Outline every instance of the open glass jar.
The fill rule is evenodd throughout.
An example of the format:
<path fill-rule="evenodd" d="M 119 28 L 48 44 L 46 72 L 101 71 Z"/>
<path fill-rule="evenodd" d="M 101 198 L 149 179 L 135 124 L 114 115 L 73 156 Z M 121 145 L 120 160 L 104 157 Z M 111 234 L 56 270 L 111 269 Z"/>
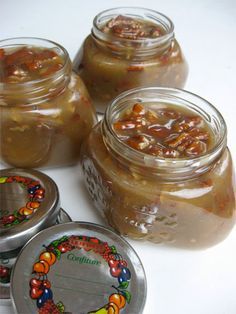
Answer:
<path fill-rule="evenodd" d="M 95 112 L 91 104 L 87 90 L 79 76 L 72 72 L 71 63 L 68 53 L 62 46 L 48 40 L 33 38 L 18 38 L 0 41 L 0 146 L 0 159 L 5 163 L 17 167 L 32 168 L 70 165 L 78 161 L 81 142 L 88 133 L 96 121 Z"/>
<path fill-rule="evenodd" d="M 226 142 L 226 125 L 220 113 L 209 103 L 198 96 L 182 90 L 166 88 L 142 88 L 126 92 L 117 97 L 107 109 L 104 118 L 92 131 L 82 147 L 82 162 L 85 181 L 87 187 L 97 208 L 107 219 L 110 224 L 122 234 L 133 238 L 144 239 L 157 243 L 165 243 L 179 247 L 200 248 L 208 247 L 223 240 L 234 226 L 236 218 L 235 188 L 234 173 L 231 157 Z M 175 144 L 188 133 L 190 140 L 188 150 L 184 151 L 182 143 L 188 145 L 183 141 L 176 145 L 170 150 L 163 149 L 161 154 L 155 156 L 141 151 L 146 145 L 144 140 L 139 151 L 124 142 L 130 136 L 119 137 L 114 127 L 117 120 L 126 109 L 130 114 L 130 108 L 137 103 L 141 104 L 147 114 L 141 118 L 142 126 L 151 121 L 153 114 L 147 120 L 147 115 L 160 109 L 165 112 L 169 120 L 166 126 L 171 130 L 176 126 L 186 127 L 183 132 L 178 131 L 174 134 L 168 133 Z M 206 142 L 210 143 L 207 150 L 201 150 L 204 145 L 202 139 L 206 133 L 201 130 L 197 131 L 194 127 L 195 122 L 202 128 L 203 123 L 208 128 L 210 136 Z M 189 116 L 183 120 L 177 116 L 177 120 L 173 119 L 173 112 L 178 115 L 186 110 Z M 126 120 L 129 132 L 135 132 L 130 121 Z M 189 153 L 189 157 L 184 155 L 176 157 L 175 151 L 179 154 Z M 137 130 L 136 139 L 143 135 Z M 158 126 L 157 122 L 149 128 Z M 176 111 L 168 110 L 174 107 Z"/>
<path fill-rule="evenodd" d="M 171 20 L 161 13 L 147 9 L 131 7 L 124 7 L 107 10 L 100 13 L 94 18 L 92 31 L 85 41 L 74 61 L 74 68 L 80 75 L 84 81 L 96 108 L 99 112 L 103 113 L 111 100 L 122 92 L 135 87 L 152 86 L 164 86 L 181 88 L 184 86 L 188 72 L 188 67 L 180 47 L 174 35 L 174 26 Z"/>

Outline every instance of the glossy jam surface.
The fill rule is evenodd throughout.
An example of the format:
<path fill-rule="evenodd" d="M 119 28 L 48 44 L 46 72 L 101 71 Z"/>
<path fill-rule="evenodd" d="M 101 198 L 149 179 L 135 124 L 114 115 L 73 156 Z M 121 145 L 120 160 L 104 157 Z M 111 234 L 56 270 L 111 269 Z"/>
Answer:
<path fill-rule="evenodd" d="M 119 15 L 109 20 L 101 29 L 104 33 L 110 34 L 115 36 L 117 37 L 129 39 L 133 40 L 145 38 L 156 38 L 161 36 L 164 35 L 164 30 L 159 26 L 155 24 L 148 21 L 136 19 L 126 16 Z"/>
<path fill-rule="evenodd" d="M 0 158 L 3 163 L 17 167 L 29 168 L 63 166 L 78 163 L 81 142 L 87 135 L 96 121 L 96 116 L 86 88 L 80 77 L 71 71 L 70 60 L 58 54 L 59 48 L 51 49 L 34 46 L 24 46 L 20 48 L 1 49 L 0 60 L 1 66 L 0 83 L 3 87 L 0 97 Z"/>
<path fill-rule="evenodd" d="M 180 46 L 176 39 L 169 39 L 161 41 L 166 34 L 160 25 L 144 19 L 135 19 L 125 16 L 117 16 L 107 21 L 106 25 L 101 25 L 100 30 L 104 38 L 101 39 L 97 37 L 93 33 L 86 38 L 74 61 L 74 69 L 81 76 L 87 87 L 97 111 L 103 113 L 111 100 L 121 93 L 132 88 L 147 86 L 165 86 L 183 88 L 188 74 L 188 66 L 186 62 Z M 153 48 L 153 40 L 161 40 Z"/>
<path fill-rule="evenodd" d="M 177 174 L 177 181 L 169 181 L 165 179 L 165 175 L 157 177 L 153 176 L 150 168 L 138 166 L 131 160 L 125 160 L 126 150 L 121 151 L 118 157 L 114 156 L 104 143 L 101 125 L 99 124 L 92 131 L 83 145 L 82 152 L 82 163 L 85 183 L 97 209 L 117 231 L 123 235 L 138 239 L 144 239 L 156 243 L 164 243 L 172 246 L 188 248 L 205 248 L 216 244 L 225 239 L 235 224 L 236 218 L 236 210 L 234 173 L 230 153 L 227 148 L 223 153 L 207 171 L 192 178 L 179 179 Z"/>
<path fill-rule="evenodd" d="M 0 48 L 0 64 L 2 69 L 0 72 L 0 82 L 11 83 L 18 83 L 45 78 L 54 73 L 62 68 L 65 62 L 61 56 L 53 49 L 49 49 L 38 47 L 32 47 L 25 46 L 15 49 L 8 48 L 6 49 Z"/>
<path fill-rule="evenodd" d="M 199 156 L 207 152 L 212 145 L 213 139 L 213 133 L 207 124 L 201 116 L 194 113 L 189 110 L 180 110 L 176 107 L 172 105 L 160 105 L 159 109 L 157 104 L 149 109 L 148 104 L 136 103 L 133 106 L 121 113 L 113 124 L 113 128 L 120 140 L 132 148 L 147 154 L 159 157 L 171 158 L 192 157 Z"/>

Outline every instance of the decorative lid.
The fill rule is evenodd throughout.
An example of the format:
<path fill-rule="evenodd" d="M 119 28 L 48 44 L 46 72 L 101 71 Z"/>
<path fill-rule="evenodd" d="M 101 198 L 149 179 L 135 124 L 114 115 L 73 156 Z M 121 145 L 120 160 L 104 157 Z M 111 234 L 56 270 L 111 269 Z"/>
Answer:
<path fill-rule="evenodd" d="M 46 175 L 41 172 L 34 170 L 14 169 L 10 169 L 0 170 L 0 198 L 1 202 L 0 209 L 0 252 L 2 253 L 20 248 L 34 235 L 41 230 L 54 224 L 56 221 L 60 207 L 58 189 L 54 181 Z"/>
<path fill-rule="evenodd" d="M 17 251 L 11 251 L 4 254 L 0 254 L 0 300 L 10 300 L 10 276 L 12 268 L 16 260 L 16 258 L 19 252 L 19 250 L 15 250 Z M 61 208 L 57 217 L 56 224 L 59 224 L 72 221 L 69 215 Z"/>
<path fill-rule="evenodd" d="M 58 313 L 102 314 L 109 313 L 118 314 L 133 313 L 138 314 L 143 312 L 146 296 L 146 279 L 143 267 L 139 258 L 131 246 L 123 239 L 111 230 L 95 224 L 83 222 L 70 222 L 49 228 L 40 232 L 28 242 L 19 255 L 12 273 L 11 282 L 11 295 L 15 309 L 17 313 Z"/>

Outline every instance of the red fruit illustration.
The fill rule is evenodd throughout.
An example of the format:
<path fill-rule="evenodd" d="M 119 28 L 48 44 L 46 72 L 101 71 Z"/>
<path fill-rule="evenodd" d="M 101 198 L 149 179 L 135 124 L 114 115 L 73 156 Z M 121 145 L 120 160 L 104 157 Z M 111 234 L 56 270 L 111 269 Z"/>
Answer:
<path fill-rule="evenodd" d="M 43 293 L 43 289 L 41 289 L 37 287 L 32 287 L 30 291 L 30 295 L 32 299 L 38 299 Z"/>
<path fill-rule="evenodd" d="M 110 270 L 111 275 L 114 277 L 118 277 L 119 276 L 121 272 L 121 268 L 117 267 L 111 267 Z"/>
<path fill-rule="evenodd" d="M 118 260 L 110 259 L 108 261 L 109 267 L 117 267 L 118 266 L 120 262 Z"/>
<path fill-rule="evenodd" d="M 120 262 L 120 266 L 121 265 L 125 267 L 127 267 L 127 262 L 123 260 L 121 260 Z"/>
<path fill-rule="evenodd" d="M 49 280 L 43 280 L 42 285 L 44 288 L 50 289 L 51 288 L 51 284 Z"/>
<path fill-rule="evenodd" d="M 99 240 L 96 238 L 90 238 L 90 242 L 97 243 L 99 243 Z"/>
<path fill-rule="evenodd" d="M 42 281 L 36 278 L 32 278 L 30 281 L 30 286 L 33 287 L 40 287 L 42 283 Z"/>
<path fill-rule="evenodd" d="M 72 250 L 72 246 L 67 242 L 62 242 L 64 243 L 59 244 L 57 248 L 62 252 L 60 253 L 64 253 Z"/>

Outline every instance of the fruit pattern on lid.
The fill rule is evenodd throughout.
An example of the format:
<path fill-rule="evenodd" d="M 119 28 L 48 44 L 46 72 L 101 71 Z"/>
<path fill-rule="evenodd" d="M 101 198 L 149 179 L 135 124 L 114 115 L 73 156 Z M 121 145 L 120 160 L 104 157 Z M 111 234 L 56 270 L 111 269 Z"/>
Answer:
<path fill-rule="evenodd" d="M 0 225 L 5 228 L 13 226 L 28 220 L 39 208 L 45 196 L 45 189 L 41 186 L 40 182 L 32 178 L 25 177 L 21 176 L 0 176 L 0 184 L 5 184 L 14 182 L 19 184 L 23 186 L 27 190 L 28 194 L 28 198 L 27 202 L 24 206 L 10 214 L 8 213 L 4 215 L 4 213 L 0 218 Z"/>
<path fill-rule="evenodd" d="M 32 277 L 29 282 L 30 290 L 29 292 L 30 298 L 36 300 L 36 304 L 39 314 L 47 314 L 52 313 L 57 314 L 67 312 L 66 305 L 62 301 L 54 300 L 53 293 L 53 282 L 49 282 L 47 275 L 54 264 L 59 262 L 62 254 L 77 249 L 82 249 L 86 251 L 92 251 L 95 253 L 100 255 L 108 265 L 111 276 L 117 278 L 118 282 L 117 286 L 111 285 L 115 292 L 109 295 L 108 301 L 105 305 L 98 309 L 88 312 L 88 314 L 110 313 L 117 314 L 129 304 L 131 300 L 131 294 L 128 288 L 130 284 L 131 277 L 131 273 L 127 265 L 127 263 L 117 251 L 115 245 L 109 246 L 107 242 L 104 242 L 95 237 L 92 237 L 80 235 L 72 235 L 70 236 L 64 236 L 51 242 L 48 246 L 44 246 L 45 248 L 39 255 L 37 261 L 33 264 Z"/>

